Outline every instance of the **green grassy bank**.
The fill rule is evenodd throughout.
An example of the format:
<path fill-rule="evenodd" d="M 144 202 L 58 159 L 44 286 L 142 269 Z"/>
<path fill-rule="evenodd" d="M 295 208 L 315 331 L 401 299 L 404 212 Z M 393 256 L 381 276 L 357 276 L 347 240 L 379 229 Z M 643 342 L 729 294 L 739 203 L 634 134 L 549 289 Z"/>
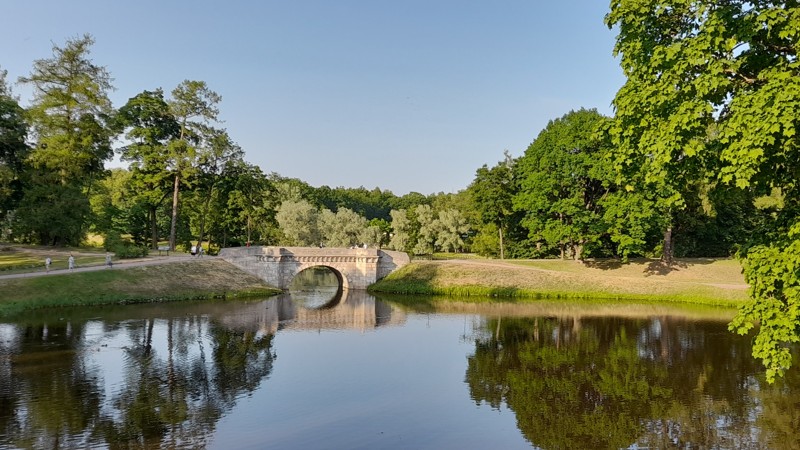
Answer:
<path fill-rule="evenodd" d="M 165 264 L 130 268 L 122 270 L 118 269 L 58 274 L 27 278 L 6 279 L 0 280 L 0 316 L 10 315 L 33 309 L 72 306 L 135 303 L 197 299 L 266 296 L 280 292 L 254 276 L 244 273 L 221 259 L 204 261 Z"/>
<path fill-rule="evenodd" d="M 653 260 L 641 259 L 624 264 L 614 261 L 591 261 L 583 262 L 552 260 L 530 261 L 469 260 L 457 261 L 416 261 L 388 276 L 371 287 L 372 292 L 423 295 L 444 295 L 458 297 L 532 299 L 605 299 L 692 303 L 735 308 L 748 299 L 747 291 L 738 261 L 728 259 L 685 259 L 668 268 Z"/>

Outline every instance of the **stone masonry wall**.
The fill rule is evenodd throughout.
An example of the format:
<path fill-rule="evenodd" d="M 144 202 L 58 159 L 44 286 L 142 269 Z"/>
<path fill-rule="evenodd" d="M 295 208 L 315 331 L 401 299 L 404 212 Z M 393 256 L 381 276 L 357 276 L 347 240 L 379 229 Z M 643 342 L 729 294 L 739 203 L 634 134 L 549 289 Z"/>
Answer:
<path fill-rule="evenodd" d="M 278 288 L 287 289 L 295 275 L 306 268 L 317 266 L 329 267 L 336 272 L 344 289 L 364 289 L 398 268 L 408 263 L 410 258 L 405 253 L 372 249 L 319 248 L 307 247 L 255 247 L 226 248 L 221 250 L 220 257 L 243 270 L 255 275 Z"/>

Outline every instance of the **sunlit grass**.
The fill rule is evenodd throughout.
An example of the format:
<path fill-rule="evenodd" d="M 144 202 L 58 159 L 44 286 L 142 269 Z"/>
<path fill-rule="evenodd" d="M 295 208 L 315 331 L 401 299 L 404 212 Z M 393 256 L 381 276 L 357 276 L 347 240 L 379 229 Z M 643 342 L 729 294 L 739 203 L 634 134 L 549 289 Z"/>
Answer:
<path fill-rule="evenodd" d="M 3 247 L 0 251 L 0 274 L 8 274 L 34 272 L 43 272 L 46 270 L 45 265 L 45 258 L 50 257 L 52 261 L 51 270 L 68 269 L 68 259 L 71 252 L 67 249 L 53 249 L 45 247 L 23 247 L 19 249 L 8 247 Z M 83 250 L 79 253 L 74 253 L 75 263 L 77 267 L 83 267 L 100 265 L 104 263 L 105 257 L 102 252 L 95 254 L 88 254 Z"/>
<path fill-rule="evenodd" d="M 472 259 L 487 259 L 483 257 L 473 253 L 453 253 L 437 252 L 432 255 L 427 259 L 440 260 L 449 260 Z"/>
<path fill-rule="evenodd" d="M 738 266 L 727 260 L 698 262 L 691 264 L 686 262 L 674 269 L 682 271 L 680 275 L 669 273 L 659 274 L 661 269 L 643 261 L 634 266 L 613 264 L 599 268 L 598 264 L 585 266 L 573 261 L 538 261 L 512 262 L 486 260 L 482 261 L 417 261 L 391 274 L 371 287 L 374 292 L 426 295 L 444 295 L 457 297 L 531 299 L 591 299 L 644 300 L 703 304 L 719 306 L 737 306 L 747 300 L 747 291 Z"/>
<path fill-rule="evenodd" d="M 12 250 L 0 250 L 0 271 L 7 271 L 17 269 L 28 269 L 33 268 L 39 265 L 43 266 L 44 262 L 41 258 L 36 258 L 28 254 Z"/>

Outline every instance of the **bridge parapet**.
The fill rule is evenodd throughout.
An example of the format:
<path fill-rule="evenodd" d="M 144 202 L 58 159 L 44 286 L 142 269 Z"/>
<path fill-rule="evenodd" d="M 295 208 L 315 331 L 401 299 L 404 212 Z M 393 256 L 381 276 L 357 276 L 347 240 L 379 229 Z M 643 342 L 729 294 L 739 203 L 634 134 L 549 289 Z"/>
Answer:
<path fill-rule="evenodd" d="M 336 275 L 343 289 L 364 289 L 398 268 L 406 265 L 409 261 L 408 255 L 401 252 L 356 248 L 352 249 L 338 248 L 292 247 L 254 247 L 225 248 L 221 250 L 220 255 L 223 259 L 281 289 L 287 289 L 296 274 L 309 267 L 322 266 L 330 268 Z"/>

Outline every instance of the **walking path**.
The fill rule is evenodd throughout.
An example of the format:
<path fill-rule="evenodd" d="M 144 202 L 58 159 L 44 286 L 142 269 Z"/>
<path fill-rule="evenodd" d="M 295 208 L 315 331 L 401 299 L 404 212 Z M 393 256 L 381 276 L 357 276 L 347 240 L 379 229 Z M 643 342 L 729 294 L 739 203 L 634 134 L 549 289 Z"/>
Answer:
<path fill-rule="evenodd" d="M 77 267 L 72 271 L 68 269 L 52 269 L 48 272 L 41 270 L 30 272 L 0 275 L 0 280 L 6 279 L 25 278 L 56 275 L 68 274 L 72 272 L 86 272 L 104 270 L 109 270 L 125 269 L 135 267 L 157 265 L 182 262 L 192 262 L 201 261 L 207 258 L 216 258 L 206 256 L 198 257 L 185 254 L 174 254 L 169 256 L 157 256 L 134 259 L 119 260 L 115 261 L 112 269 L 110 269 L 103 263 L 97 265 Z"/>

